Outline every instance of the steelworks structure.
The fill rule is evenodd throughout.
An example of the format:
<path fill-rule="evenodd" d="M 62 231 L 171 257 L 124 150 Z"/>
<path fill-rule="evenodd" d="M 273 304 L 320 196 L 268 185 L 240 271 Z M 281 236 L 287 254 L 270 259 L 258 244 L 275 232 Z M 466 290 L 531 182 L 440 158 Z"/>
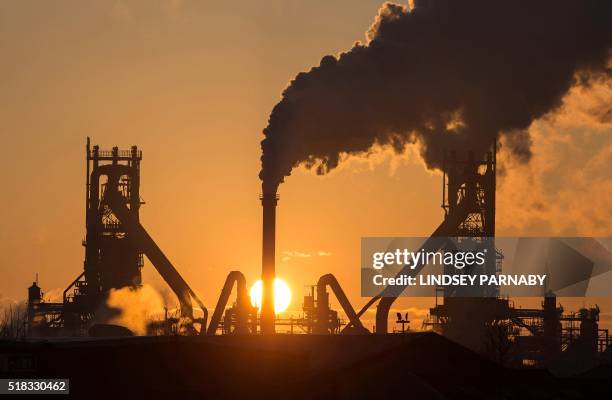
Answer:
<path fill-rule="evenodd" d="M 40 287 L 35 283 L 29 288 L 28 309 L 30 335 L 85 334 L 95 321 L 95 315 L 106 306 L 106 300 L 111 290 L 125 288 L 138 289 L 142 284 L 141 271 L 144 264 L 143 255 L 147 257 L 177 296 L 180 304 L 180 330 L 190 334 L 195 332 L 194 323 L 206 327 L 207 310 L 162 251 L 140 223 L 139 211 L 142 204 L 140 193 L 140 166 L 143 154 L 135 145 L 128 150 L 120 150 L 116 147 L 109 151 L 100 150 L 98 146 L 91 147 L 88 137 L 86 148 L 86 237 L 82 244 L 85 248 L 84 270 L 64 291 L 61 303 L 44 302 Z M 201 318 L 195 318 L 193 313 L 192 298 L 197 302 L 204 314 Z"/>
<path fill-rule="evenodd" d="M 101 151 L 96 145 L 91 149 L 88 138 L 86 154 L 87 167 L 86 194 L 86 230 L 84 271 L 65 289 L 62 303 L 45 302 L 37 281 L 29 289 L 28 315 L 29 329 L 31 335 L 83 334 L 94 324 L 96 312 L 104 305 L 110 290 L 124 288 L 138 289 L 141 285 L 141 271 L 144 255 L 148 258 L 177 296 L 180 306 L 180 314 L 149 324 L 149 334 L 267 334 L 274 334 L 276 326 L 289 327 L 289 333 L 326 334 L 370 334 L 359 319 L 372 305 L 377 304 L 374 334 L 387 334 L 390 307 L 405 288 L 395 286 L 370 299 L 357 313 L 333 274 L 323 275 L 304 298 L 302 314 L 296 318 L 278 318 L 274 313 L 273 285 L 275 274 L 275 233 L 277 197 L 276 192 L 264 192 L 260 197 L 263 211 L 262 260 L 263 302 L 261 313 L 249 303 L 245 276 L 237 270 L 229 274 L 223 287 L 209 324 L 207 310 L 162 251 L 140 223 L 140 163 L 143 155 L 137 147 L 122 151 L 115 147 L 110 151 Z M 487 354 L 493 358 L 509 357 L 515 365 L 543 365 L 563 353 L 576 349 L 594 355 L 607 349 L 609 343 L 608 332 L 598 328 L 599 308 L 582 309 L 577 313 L 564 313 L 552 293 L 545 297 L 542 309 L 523 309 L 514 307 L 511 301 L 500 297 L 498 287 L 483 287 L 479 297 L 457 297 L 446 288 L 436 289 L 436 303 L 423 325 L 480 353 Z M 484 265 L 481 273 L 496 274 L 500 272 L 503 256 L 489 239 L 495 237 L 495 202 L 496 170 L 495 147 L 479 160 L 472 153 L 466 153 L 462 159 L 453 151 L 444 160 L 443 197 L 444 220 L 421 247 L 425 251 L 437 251 L 447 245 L 446 237 L 462 238 L 494 251 L 497 257 Z M 336 297 L 347 319 L 346 324 L 330 306 L 330 290 Z M 393 332 L 410 333 L 405 328 L 408 318 L 403 319 L 400 313 L 397 322 L 403 328 Z M 203 316 L 195 319 L 193 312 L 193 300 L 202 308 Z M 236 290 L 236 301 L 229 303 L 234 286 Z M 413 272 L 419 273 L 424 266 L 418 264 Z"/>
<path fill-rule="evenodd" d="M 436 303 L 423 324 L 424 329 L 431 329 L 479 353 L 487 355 L 499 362 L 515 365 L 529 366 L 546 365 L 558 358 L 561 354 L 579 348 L 582 354 L 593 357 L 607 349 L 609 343 L 608 330 L 598 328 L 599 307 L 581 309 L 578 313 L 565 314 L 562 307 L 557 305 L 555 293 L 548 293 L 542 303 L 542 309 L 528 309 L 516 308 L 511 300 L 499 297 L 499 287 L 484 288 L 478 297 L 457 297 L 450 287 L 436 289 Z M 472 152 L 463 160 L 458 159 L 455 151 L 445 158 L 443 176 L 443 207 L 446 221 L 451 220 L 452 224 L 442 224 L 444 228 L 440 234 L 484 242 L 490 247 L 488 251 L 495 251 L 496 256 L 489 264 L 485 264 L 483 273 L 489 275 L 498 274 L 502 271 L 503 254 L 494 247 L 494 241 L 486 239 L 495 237 L 496 152 L 494 147 L 484 160 L 476 160 Z"/>

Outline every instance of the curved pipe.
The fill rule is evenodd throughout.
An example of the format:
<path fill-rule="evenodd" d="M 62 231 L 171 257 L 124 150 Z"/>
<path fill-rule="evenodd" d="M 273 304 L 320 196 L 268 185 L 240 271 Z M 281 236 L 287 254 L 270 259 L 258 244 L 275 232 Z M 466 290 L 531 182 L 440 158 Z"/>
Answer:
<path fill-rule="evenodd" d="M 213 313 L 210 324 L 207 331 L 207 335 L 215 335 L 231 293 L 234 283 L 236 284 L 237 292 L 238 319 L 236 326 L 237 330 L 236 333 L 248 333 L 247 323 L 248 311 L 248 298 L 246 286 L 246 280 L 243 274 L 239 271 L 231 271 L 228 275 Z"/>
<path fill-rule="evenodd" d="M 200 335 L 204 335 L 206 331 L 206 329 L 208 318 L 209 313 L 207 308 L 205 307 L 203 303 L 190 287 L 188 286 L 189 293 L 190 295 L 196 302 L 200 308 L 202 310 L 203 314 L 202 318 L 198 319 L 194 319 L 194 321 L 200 322 L 201 326 L 199 333 Z"/>
<path fill-rule="evenodd" d="M 326 287 L 329 286 L 335 295 L 349 320 L 349 325 L 353 326 L 364 331 L 368 331 L 362 324 L 358 316 L 355 312 L 339 283 L 333 274 L 326 274 L 319 279 L 317 285 L 317 299 L 318 303 L 317 308 L 317 312 L 320 313 L 317 317 L 320 322 L 328 317 L 322 313 L 328 309 L 327 304 L 323 307 L 321 305 L 322 299 L 327 299 L 326 294 Z M 324 333 L 323 328 L 318 333 Z"/>

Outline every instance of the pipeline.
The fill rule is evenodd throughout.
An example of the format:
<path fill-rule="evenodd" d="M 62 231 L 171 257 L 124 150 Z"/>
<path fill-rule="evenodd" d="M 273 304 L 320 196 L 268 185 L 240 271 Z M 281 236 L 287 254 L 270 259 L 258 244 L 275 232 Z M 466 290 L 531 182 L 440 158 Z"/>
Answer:
<path fill-rule="evenodd" d="M 362 324 L 345 294 L 339 283 L 333 274 L 325 274 L 317 281 L 317 297 L 318 301 L 317 308 L 318 316 L 317 314 L 318 326 L 315 331 L 315 333 L 326 333 L 327 330 L 323 321 L 327 320 L 328 317 L 325 311 L 329 310 L 326 289 L 329 286 L 332 291 L 335 295 L 349 320 L 349 325 L 354 328 L 353 333 L 370 333 Z M 321 304 L 325 301 L 326 304 Z"/>
<path fill-rule="evenodd" d="M 233 271 L 228 274 L 211 319 L 210 325 L 208 326 L 207 335 L 215 335 L 235 282 L 236 286 L 237 296 L 237 304 L 238 312 L 236 324 L 236 334 L 245 334 L 250 333 L 247 326 L 248 320 L 248 308 L 249 304 L 245 276 L 239 271 Z"/>

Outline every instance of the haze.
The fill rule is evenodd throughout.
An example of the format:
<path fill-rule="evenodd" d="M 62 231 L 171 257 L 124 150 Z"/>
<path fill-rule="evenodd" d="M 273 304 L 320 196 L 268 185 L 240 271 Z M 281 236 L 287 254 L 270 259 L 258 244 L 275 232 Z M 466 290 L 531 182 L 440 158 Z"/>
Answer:
<path fill-rule="evenodd" d="M 81 272 L 83 260 L 85 168 L 84 151 L 86 135 L 103 148 L 138 146 L 143 150 L 141 222 L 207 305 L 213 306 L 229 270 L 243 270 L 250 285 L 259 277 L 261 265 L 261 207 L 258 199 L 261 132 L 284 87 L 295 74 L 317 64 L 322 55 L 346 50 L 354 41 L 363 39 L 381 1 L 260 1 L 228 5 L 221 2 L 187 1 L 0 1 L 0 82 L 0 128 L 3 150 L 0 167 L 2 222 L 0 226 L 0 299 L 23 299 L 37 272 L 47 294 L 59 294 Z M 332 271 L 338 278 L 356 308 L 366 301 L 359 297 L 359 245 L 361 236 L 429 235 L 441 221 L 441 175 L 425 169 L 414 148 L 399 157 L 383 149 L 369 159 L 350 159 L 324 178 L 301 168 L 280 187 L 277 235 L 277 272 L 293 289 L 292 311 L 300 310 L 304 286 L 314 284 L 321 275 Z M 605 82 L 586 90 L 572 90 L 559 114 L 538 121 L 531 126 L 534 157 L 529 166 L 507 164 L 498 189 L 498 235 L 537 235 L 572 234 L 611 236 L 612 158 L 611 85 Z M 430 301 L 401 299 L 395 306 L 411 309 L 411 319 L 420 320 Z M 163 291 L 164 284 L 150 265 L 144 267 L 144 280 Z M 610 307 L 600 301 L 603 321 L 609 319 Z M 579 300 L 588 304 L 597 299 Z"/>

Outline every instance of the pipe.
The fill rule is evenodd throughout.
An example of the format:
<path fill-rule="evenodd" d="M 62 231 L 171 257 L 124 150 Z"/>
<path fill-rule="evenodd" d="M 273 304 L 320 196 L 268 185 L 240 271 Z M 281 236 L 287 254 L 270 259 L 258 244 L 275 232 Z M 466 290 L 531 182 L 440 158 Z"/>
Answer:
<path fill-rule="evenodd" d="M 262 297 L 261 320 L 261 334 L 275 334 L 274 286 L 275 274 L 275 231 L 276 209 L 278 198 L 276 192 L 264 191 L 263 195 L 260 197 L 263 209 L 262 255 Z"/>
<path fill-rule="evenodd" d="M 142 225 L 131 216 L 123 198 L 120 193 L 114 190 L 107 190 L 105 194 L 105 200 L 114 214 L 124 226 L 127 232 L 133 235 L 132 239 L 137 241 L 138 245 L 147 256 L 178 297 L 180 303 L 182 316 L 189 318 L 193 318 L 191 298 L 187 284 L 143 227 Z"/>
<path fill-rule="evenodd" d="M 202 318 L 194 318 L 193 321 L 200 324 L 200 329 L 199 334 L 203 336 L 206 332 L 206 328 L 208 319 L 208 310 L 200 299 L 188 285 L 188 290 L 190 295 L 192 299 L 194 299 L 197 304 L 200 308 L 202 310 L 203 314 Z"/>
<path fill-rule="evenodd" d="M 218 301 L 212 316 L 210 324 L 207 331 L 207 335 L 215 335 L 217 329 L 231 293 L 234 283 L 236 283 L 237 295 L 237 310 L 238 312 L 236 324 L 236 333 L 240 334 L 249 333 L 247 325 L 248 321 L 248 297 L 246 285 L 246 280 L 243 274 L 239 271 L 233 271 L 228 274 Z"/>
<path fill-rule="evenodd" d="M 328 333 L 327 331 L 326 324 L 322 321 L 326 321 L 328 317 L 327 312 L 329 309 L 329 305 L 326 291 L 326 287 L 329 286 L 336 297 L 349 320 L 349 326 L 352 326 L 365 333 L 367 330 L 362 324 L 345 294 L 339 283 L 333 274 L 326 274 L 320 278 L 317 284 L 317 325 L 315 328 L 315 333 Z M 321 304 L 325 298 L 325 305 Z"/>
<path fill-rule="evenodd" d="M 118 191 L 116 185 L 117 181 L 114 176 L 109 176 L 109 180 L 105 194 L 104 199 L 115 215 L 123 225 L 154 266 L 179 299 L 181 311 L 181 315 L 191 321 L 193 321 L 193 310 L 191 298 L 193 297 L 201 308 L 204 314 L 201 332 L 205 331 L 206 321 L 208 316 L 208 312 L 206 308 L 165 255 L 138 220 L 131 215 L 126 205 L 126 201 Z"/>

